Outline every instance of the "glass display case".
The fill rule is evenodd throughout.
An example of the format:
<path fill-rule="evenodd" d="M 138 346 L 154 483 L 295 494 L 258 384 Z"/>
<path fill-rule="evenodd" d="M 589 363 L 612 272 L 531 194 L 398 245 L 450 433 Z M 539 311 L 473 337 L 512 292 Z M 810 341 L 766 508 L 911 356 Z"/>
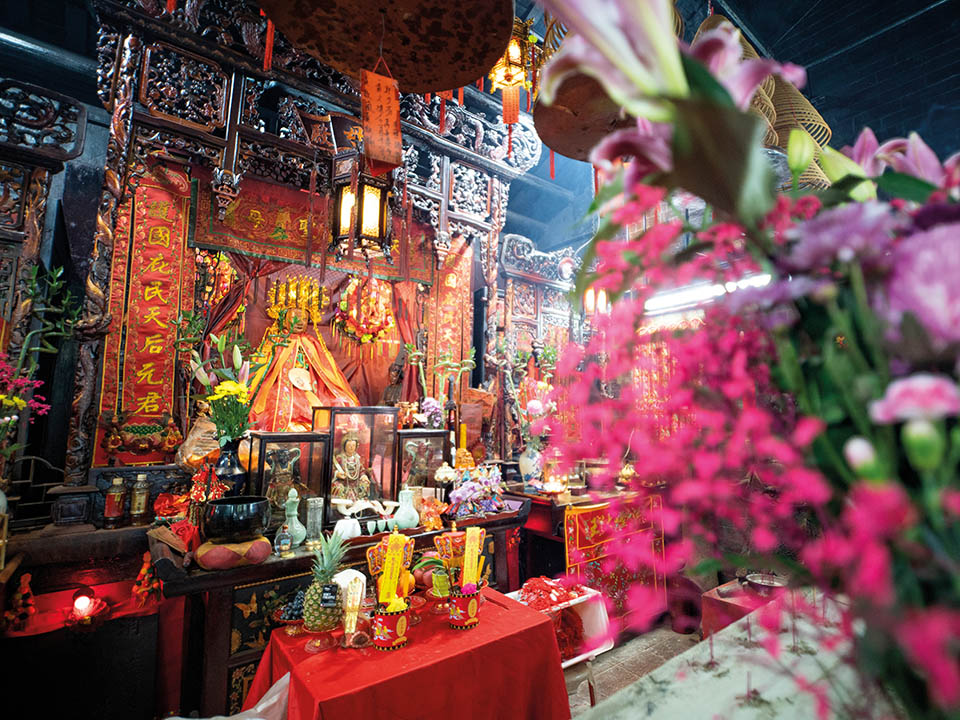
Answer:
<path fill-rule="evenodd" d="M 285 502 L 290 489 L 295 488 L 301 498 L 326 497 L 326 470 L 330 447 L 330 434 L 325 432 L 270 432 L 253 430 L 250 434 L 250 451 L 245 463 L 248 475 L 248 493 L 265 496 L 270 500 L 275 524 L 283 519 Z M 301 515 L 305 513 L 306 503 L 301 503 Z"/>
<path fill-rule="evenodd" d="M 313 431 L 329 433 L 330 449 L 326 475 L 328 507 L 325 513 L 330 524 L 346 516 L 367 517 L 378 515 L 377 504 L 388 511 L 396 506 L 398 486 L 396 468 L 398 407 L 367 406 L 314 408 Z"/>
<path fill-rule="evenodd" d="M 398 431 L 398 452 L 397 469 L 400 486 L 421 487 L 436 487 L 434 476 L 437 469 L 445 462 L 452 463 L 449 437 L 450 433 L 443 429 L 404 429 Z"/>

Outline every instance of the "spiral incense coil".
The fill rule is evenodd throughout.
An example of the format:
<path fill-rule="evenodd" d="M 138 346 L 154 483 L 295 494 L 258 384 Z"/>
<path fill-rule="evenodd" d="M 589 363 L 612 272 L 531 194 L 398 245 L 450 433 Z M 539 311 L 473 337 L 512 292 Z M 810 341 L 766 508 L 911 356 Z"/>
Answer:
<path fill-rule="evenodd" d="M 775 89 L 772 99 L 776 113 L 777 120 L 774 126 L 778 133 L 781 147 L 786 147 L 790 128 L 799 127 L 807 131 L 821 147 L 829 143 L 833 132 L 823 118 L 806 98 L 791 84 L 779 78 L 775 78 Z"/>
<path fill-rule="evenodd" d="M 733 24 L 729 19 L 722 15 L 718 14 L 713 14 L 707 16 L 696 32 L 693 42 L 695 43 L 702 34 L 718 27 L 725 22 Z M 760 57 L 757 52 L 741 31 L 739 36 L 739 40 L 743 51 L 743 59 L 756 59 Z M 766 93 L 768 97 L 772 97 L 774 92 L 774 78 L 772 75 L 766 77 L 759 87 Z"/>

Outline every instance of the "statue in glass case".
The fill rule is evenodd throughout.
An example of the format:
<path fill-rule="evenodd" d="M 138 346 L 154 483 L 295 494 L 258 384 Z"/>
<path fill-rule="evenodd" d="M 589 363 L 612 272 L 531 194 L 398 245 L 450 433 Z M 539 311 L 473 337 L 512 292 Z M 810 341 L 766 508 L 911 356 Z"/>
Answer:
<path fill-rule="evenodd" d="M 402 396 L 403 364 L 395 362 L 389 366 L 389 383 L 384 389 L 379 404 L 382 406 L 397 406 L 401 400 Z"/>
<path fill-rule="evenodd" d="M 331 494 L 332 498 L 344 498 L 353 501 L 371 499 L 371 471 L 365 464 L 362 457 L 358 452 L 359 442 L 359 435 L 354 432 L 347 432 L 343 438 L 340 452 L 333 457 L 333 477 Z"/>

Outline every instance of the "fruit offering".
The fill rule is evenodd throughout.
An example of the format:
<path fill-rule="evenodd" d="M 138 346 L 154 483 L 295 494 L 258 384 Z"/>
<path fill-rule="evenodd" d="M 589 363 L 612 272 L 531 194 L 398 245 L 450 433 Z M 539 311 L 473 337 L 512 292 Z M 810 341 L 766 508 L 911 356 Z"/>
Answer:
<path fill-rule="evenodd" d="M 293 599 L 282 608 L 280 615 L 280 619 L 284 621 L 296 621 L 302 619 L 304 610 L 305 594 L 305 590 L 299 590 Z"/>

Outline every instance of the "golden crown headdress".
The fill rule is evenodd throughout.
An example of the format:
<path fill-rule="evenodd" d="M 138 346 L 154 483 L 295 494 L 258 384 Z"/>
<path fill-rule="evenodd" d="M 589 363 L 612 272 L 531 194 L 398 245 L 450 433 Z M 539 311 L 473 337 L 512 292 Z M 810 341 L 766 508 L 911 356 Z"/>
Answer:
<path fill-rule="evenodd" d="M 267 315 L 276 321 L 284 311 L 299 310 L 304 317 L 308 316 L 315 326 L 319 323 L 321 318 L 320 309 L 328 303 L 327 289 L 321 287 L 317 281 L 307 276 L 291 276 L 282 281 L 278 280 L 268 289 L 268 302 Z"/>

